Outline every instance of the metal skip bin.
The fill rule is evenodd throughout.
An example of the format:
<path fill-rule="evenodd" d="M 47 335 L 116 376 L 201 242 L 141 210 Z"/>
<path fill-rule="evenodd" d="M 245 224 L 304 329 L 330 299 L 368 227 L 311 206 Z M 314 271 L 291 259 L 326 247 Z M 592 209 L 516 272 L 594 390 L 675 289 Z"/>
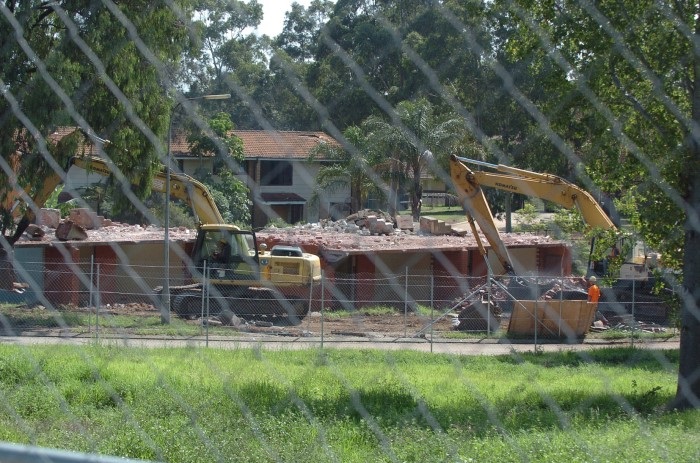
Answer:
<path fill-rule="evenodd" d="M 597 305 L 589 303 L 585 300 L 515 300 L 513 310 L 508 327 L 508 335 L 531 336 L 538 336 L 552 338 L 580 338 L 586 334 L 594 320 Z"/>

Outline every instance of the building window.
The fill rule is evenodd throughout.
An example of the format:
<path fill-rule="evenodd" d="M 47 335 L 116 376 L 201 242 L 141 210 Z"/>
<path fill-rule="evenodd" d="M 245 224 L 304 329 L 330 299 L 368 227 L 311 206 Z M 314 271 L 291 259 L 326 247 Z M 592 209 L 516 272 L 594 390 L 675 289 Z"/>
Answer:
<path fill-rule="evenodd" d="M 261 161 L 260 168 L 260 185 L 265 186 L 288 186 L 292 185 L 292 164 L 286 161 Z"/>
<path fill-rule="evenodd" d="M 295 205 L 290 205 L 289 216 L 289 221 L 288 223 L 292 224 L 296 224 L 302 221 L 303 217 L 303 205 L 293 204 Z"/>

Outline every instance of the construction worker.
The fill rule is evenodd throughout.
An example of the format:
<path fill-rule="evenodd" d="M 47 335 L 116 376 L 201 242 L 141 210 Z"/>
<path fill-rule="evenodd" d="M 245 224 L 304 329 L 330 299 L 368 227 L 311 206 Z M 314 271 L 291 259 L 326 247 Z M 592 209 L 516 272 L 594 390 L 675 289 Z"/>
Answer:
<path fill-rule="evenodd" d="M 589 303 L 595 304 L 595 308 L 596 312 L 595 314 L 596 320 L 600 321 L 606 326 L 609 324 L 606 318 L 598 309 L 598 304 L 601 294 L 600 288 L 597 285 L 597 280 L 596 276 L 591 276 L 588 281 L 589 285 L 588 290 L 588 297 L 587 299 Z"/>
<path fill-rule="evenodd" d="M 596 276 L 591 276 L 588 281 L 589 282 L 588 295 L 588 302 L 593 303 L 597 305 L 600 298 L 600 293 L 601 295 L 600 288 L 596 285 L 597 280 Z"/>
<path fill-rule="evenodd" d="M 231 254 L 231 246 L 226 239 L 221 239 L 218 243 L 218 248 L 213 254 L 213 258 L 214 262 L 221 263 L 225 264 L 229 262 Z"/>

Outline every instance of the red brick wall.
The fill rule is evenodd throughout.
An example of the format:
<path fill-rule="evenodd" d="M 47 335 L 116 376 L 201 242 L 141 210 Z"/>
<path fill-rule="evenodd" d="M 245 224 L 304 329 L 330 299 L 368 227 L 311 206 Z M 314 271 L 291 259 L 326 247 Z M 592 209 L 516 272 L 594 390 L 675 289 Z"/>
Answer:
<path fill-rule="evenodd" d="M 81 287 L 79 279 L 75 272 L 67 262 L 71 261 L 77 264 L 80 260 L 80 254 L 78 248 L 58 243 L 51 247 L 46 248 L 45 256 L 44 291 L 46 299 L 53 304 L 71 304 L 78 305 L 80 301 L 80 293 Z"/>

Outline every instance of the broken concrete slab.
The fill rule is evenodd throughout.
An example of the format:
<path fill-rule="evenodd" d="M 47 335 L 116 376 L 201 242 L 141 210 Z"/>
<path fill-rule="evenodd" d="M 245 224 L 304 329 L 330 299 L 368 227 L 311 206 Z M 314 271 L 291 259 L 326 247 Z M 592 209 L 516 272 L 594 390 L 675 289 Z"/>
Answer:
<path fill-rule="evenodd" d="M 60 223 L 56 230 L 55 234 L 56 238 L 62 241 L 79 240 L 86 240 L 88 237 L 88 235 L 84 228 L 70 220 L 67 220 Z"/>
<path fill-rule="evenodd" d="M 40 240 L 45 235 L 45 231 L 39 226 L 35 224 L 30 224 L 25 231 L 30 240 Z"/>
<path fill-rule="evenodd" d="M 101 219 L 95 212 L 90 209 L 86 208 L 75 208 L 70 211 L 69 218 L 72 222 L 80 226 L 85 229 L 97 229 L 101 227 Z"/>
<path fill-rule="evenodd" d="M 405 216 L 396 216 L 396 220 L 397 226 L 399 229 L 406 230 L 412 230 L 414 229 L 414 225 L 413 218 L 410 216 L 403 215 Z"/>
<path fill-rule="evenodd" d="M 429 233 L 433 235 L 451 235 L 453 232 L 451 226 L 442 220 L 438 219 L 428 216 L 424 216 L 420 218 L 420 231 L 425 233 Z"/>
<path fill-rule="evenodd" d="M 60 211 L 57 209 L 46 208 L 42 208 L 36 218 L 36 225 L 42 226 L 46 226 L 53 229 L 57 228 L 60 222 Z"/>

